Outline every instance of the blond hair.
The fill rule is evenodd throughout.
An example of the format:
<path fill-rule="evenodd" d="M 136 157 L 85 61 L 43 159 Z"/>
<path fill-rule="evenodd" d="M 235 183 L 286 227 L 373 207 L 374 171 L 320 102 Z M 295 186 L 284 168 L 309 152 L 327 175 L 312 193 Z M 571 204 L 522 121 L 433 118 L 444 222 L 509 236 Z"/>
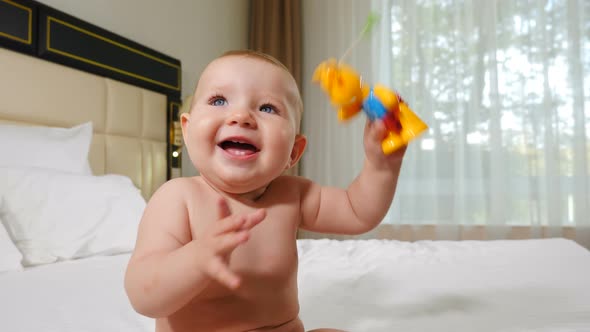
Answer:
<path fill-rule="evenodd" d="M 247 49 L 241 49 L 237 50 L 233 50 L 227 51 L 219 57 L 232 56 L 248 56 L 255 57 L 280 67 L 286 71 L 292 76 L 292 75 L 288 68 L 280 61 L 274 57 L 268 54 L 261 52 L 253 50 Z"/>
<path fill-rule="evenodd" d="M 296 117 L 296 129 L 298 133 L 299 131 L 303 109 L 303 104 L 301 96 L 298 85 L 289 69 L 280 61 L 274 57 L 268 54 L 261 52 L 253 50 L 247 49 L 240 49 L 238 50 L 232 50 L 224 52 L 219 58 L 222 58 L 228 56 L 239 56 L 252 57 L 272 64 L 284 70 L 295 83 L 297 90 L 296 103 L 297 111 L 295 115 Z"/>

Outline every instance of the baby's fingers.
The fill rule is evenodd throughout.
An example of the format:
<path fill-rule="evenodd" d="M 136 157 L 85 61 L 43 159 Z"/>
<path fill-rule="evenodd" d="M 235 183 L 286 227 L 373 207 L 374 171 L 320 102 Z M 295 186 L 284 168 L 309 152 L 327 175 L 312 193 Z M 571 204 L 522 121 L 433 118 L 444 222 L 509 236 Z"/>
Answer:
<path fill-rule="evenodd" d="M 244 230 L 248 230 L 254 227 L 264 220 L 266 216 L 266 210 L 262 209 L 260 209 L 248 215 L 247 214 L 244 224 L 241 229 Z"/>
<path fill-rule="evenodd" d="M 379 142 L 384 138 L 386 134 L 386 130 L 385 125 L 382 120 L 376 120 L 372 121 L 368 119 L 367 118 L 367 122 L 365 126 L 365 138 L 370 140 L 371 141 L 375 142 Z"/>
<path fill-rule="evenodd" d="M 260 209 L 254 212 L 244 215 L 239 216 L 235 215 L 230 218 L 228 218 L 218 221 L 218 227 L 214 234 L 218 235 L 235 231 L 242 230 L 248 230 L 252 228 L 258 224 L 263 221 L 266 216 L 266 210 Z"/>
<path fill-rule="evenodd" d="M 232 217 L 219 220 L 216 225 L 217 229 L 213 233 L 217 235 L 226 233 L 239 230 L 243 228 L 247 220 L 245 216 L 232 216 Z"/>
<path fill-rule="evenodd" d="M 227 202 L 225 198 L 224 197 L 220 197 L 218 200 L 217 204 L 218 210 L 218 219 L 222 219 L 227 217 L 231 215 L 231 211 Z"/>
<path fill-rule="evenodd" d="M 240 278 L 234 273 L 229 269 L 228 265 L 223 262 L 219 257 L 213 257 L 210 261 L 207 267 L 207 272 L 210 277 L 215 280 L 222 284 L 231 289 L 235 289 L 239 286 L 240 282 Z"/>
<path fill-rule="evenodd" d="M 214 249 L 217 254 L 225 255 L 231 252 L 238 246 L 243 243 L 244 243 L 248 240 L 249 236 L 248 231 L 240 231 L 238 232 L 234 232 L 223 234 L 217 237 L 215 241 Z"/>

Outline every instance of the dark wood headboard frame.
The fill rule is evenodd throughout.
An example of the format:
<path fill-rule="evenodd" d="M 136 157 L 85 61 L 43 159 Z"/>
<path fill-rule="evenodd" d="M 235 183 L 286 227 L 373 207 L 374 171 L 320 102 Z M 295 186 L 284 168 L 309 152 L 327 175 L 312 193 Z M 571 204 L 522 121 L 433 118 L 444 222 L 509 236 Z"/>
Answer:
<path fill-rule="evenodd" d="M 167 121 L 167 153 L 168 159 L 167 178 L 171 178 L 172 168 L 181 168 L 180 155 L 173 157 L 172 153 L 179 150 L 181 144 L 175 136 L 174 129 L 181 103 L 181 62 L 176 59 L 48 6 L 32 0 L 0 0 L 0 46 L 57 63 L 138 86 L 167 95 Z"/>

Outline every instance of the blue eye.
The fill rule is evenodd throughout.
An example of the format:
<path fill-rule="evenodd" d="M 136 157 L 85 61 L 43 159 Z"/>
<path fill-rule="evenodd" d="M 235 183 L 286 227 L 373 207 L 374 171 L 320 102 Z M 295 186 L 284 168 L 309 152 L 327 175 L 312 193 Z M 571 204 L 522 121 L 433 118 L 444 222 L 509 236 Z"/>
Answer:
<path fill-rule="evenodd" d="M 214 96 L 216 97 L 211 98 L 209 102 L 210 105 L 215 106 L 223 106 L 227 104 L 227 102 L 225 98 L 218 96 Z"/>
<path fill-rule="evenodd" d="M 274 106 L 270 105 L 267 104 L 260 107 L 260 111 L 262 112 L 269 113 L 277 113 L 277 112 Z"/>

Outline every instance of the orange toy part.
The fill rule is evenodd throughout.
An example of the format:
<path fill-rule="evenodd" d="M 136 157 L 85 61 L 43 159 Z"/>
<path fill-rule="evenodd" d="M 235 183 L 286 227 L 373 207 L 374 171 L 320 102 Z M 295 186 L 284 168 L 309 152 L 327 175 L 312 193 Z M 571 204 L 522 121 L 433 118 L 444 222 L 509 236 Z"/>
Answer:
<path fill-rule="evenodd" d="M 337 110 L 339 120 L 343 121 L 351 118 L 363 110 L 372 121 L 378 119 L 384 121 L 388 134 L 382 142 L 382 149 L 385 154 L 390 154 L 405 145 L 429 128 L 410 108 L 400 96 L 395 92 L 382 85 L 367 86 L 353 68 L 344 64 L 340 64 L 334 59 L 330 59 L 319 64 L 314 72 L 313 81 L 319 83 L 322 89 L 328 96 L 332 104 Z"/>

